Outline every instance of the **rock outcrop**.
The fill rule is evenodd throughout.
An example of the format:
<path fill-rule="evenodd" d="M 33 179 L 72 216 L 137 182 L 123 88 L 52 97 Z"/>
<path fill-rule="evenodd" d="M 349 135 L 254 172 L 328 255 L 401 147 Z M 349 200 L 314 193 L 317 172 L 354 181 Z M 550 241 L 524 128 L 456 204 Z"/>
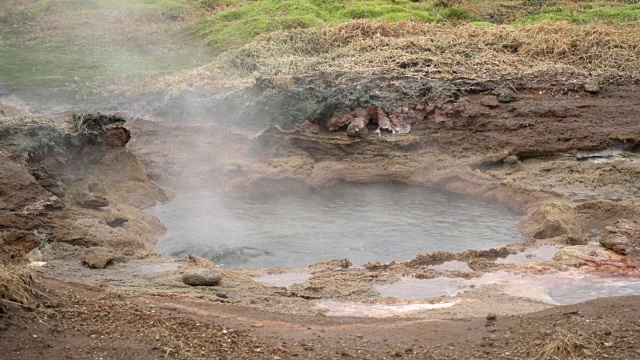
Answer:
<path fill-rule="evenodd" d="M 640 223 L 624 219 L 616 222 L 613 225 L 606 228 L 601 237 L 600 242 L 604 247 L 622 255 L 627 256 L 628 261 L 636 265 L 640 265 Z"/>

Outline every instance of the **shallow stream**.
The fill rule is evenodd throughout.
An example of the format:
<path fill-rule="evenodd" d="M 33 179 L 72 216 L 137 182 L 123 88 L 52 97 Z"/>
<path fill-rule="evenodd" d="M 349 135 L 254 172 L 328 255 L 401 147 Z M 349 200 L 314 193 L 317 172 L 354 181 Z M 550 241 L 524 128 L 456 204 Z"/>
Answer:
<path fill-rule="evenodd" d="M 322 261 L 346 258 L 358 265 L 373 261 L 409 260 L 419 253 L 427 253 L 440 250 L 458 252 L 470 249 L 487 249 L 521 241 L 521 237 L 516 228 L 519 216 L 500 204 L 432 189 L 395 184 L 343 184 L 326 189 L 275 195 L 251 199 L 225 196 L 215 192 L 200 192 L 182 193 L 169 203 L 150 210 L 168 227 L 168 233 L 157 245 L 156 250 L 164 256 L 179 257 L 191 253 L 209 258 L 225 267 L 241 266 L 262 267 L 303 267 Z"/>

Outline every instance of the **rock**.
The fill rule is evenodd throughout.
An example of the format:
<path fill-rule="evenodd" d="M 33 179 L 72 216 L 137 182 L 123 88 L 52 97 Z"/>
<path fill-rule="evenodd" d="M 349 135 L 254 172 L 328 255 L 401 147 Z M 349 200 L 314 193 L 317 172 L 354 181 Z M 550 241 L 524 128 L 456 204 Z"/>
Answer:
<path fill-rule="evenodd" d="M 594 263 L 609 262 L 623 262 L 623 257 L 606 249 L 599 245 L 580 245 L 576 246 L 568 246 L 559 250 L 554 257 L 554 260 L 564 265 L 574 267 L 580 267 Z"/>
<path fill-rule="evenodd" d="M 569 245 L 587 245 L 589 240 L 584 237 L 572 235 L 569 235 L 565 237 L 565 239 L 564 243 L 568 244 Z"/>
<path fill-rule="evenodd" d="M 411 130 L 411 124 L 405 116 L 394 116 L 393 114 L 390 118 L 395 135 L 396 134 L 406 134 L 410 132 Z"/>
<path fill-rule="evenodd" d="M 522 222 L 520 227 L 525 236 L 537 239 L 545 239 L 552 238 L 564 235 L 570 235 L 581 234 L 581 231 L 574 216 L 573 210 L 567 205 L 560 203 L 547 203 L 528 215 Z"/>
<path fill-rule="evenodd" d="M 64 198 L 66 195 L 64 191 L 60 186 L 56 185 L 50 185 L 48 186 L 44 186 L 44 189 L 49 192 L 58 197 L 59 198 Z"/>
<path fill-rule="evenodd" d="M 349 125 L 351 122 L 353 118 L 350 113 L 348 113 L 343 115 L 334 117 L 327 122 L 327 127 L 329 131 L 337 131 L 341 128 Z"/>
<path fill-rule="evenodd" d="M 310 120 L 305 120 L 302 124 L 298 124 L 293 130 L 292 128 L 292 132 L 298 132 L 316 134 L 320 131 L 320 126 L 309 121 Z"/>
<path fill-rule="evenodd" d="M 591 94 L 596 94 L 600 92 L 600 86 L 598 81 L 594 79 L 591 79 L 584 84 L 584 90 L 587 92 Z"/>
<path fill-rule="evenodd" d="M 487 320 L 492 321 L 497 319 L 497 315 L 493 313 L 489 313 L 486 318 Z"/>
<path fill-rule="evenodd" d="M 0 110 L 0 117 L 4 117 L 5 116 L 5 112 L 1 109 Z"/>
<path fill-rule="evenodd" d="M 519 158 L 515 155 L 510 155 L 503 160 L 504 164 L 509 165 L 515 165 L 520 163 Z"/>
<path fill-rule="evenodd" d="M 56 196 L 52 196 L 45 202 L 44 206 L 47 211 L 59 211 L 64 209 L 65 207 L 64 203 L 57 197 Z"/>
<path fill-rule="evenodd" d="M 517 96 L 515 92 L 507 88 L 501 88 L 494 90 L 493 94 L 494 93 L 497 96 L 497 100 L 501 103 L 510 103 L 516 100 Z"/>
<path fill-rule="evenodd" d="M 600 243 L 606 248 L 611 250 L 621 255 L 627 256 L 628 260 L 636 264 L 640 264 L 640 223 L 624 219 L 617 221 L 611 226 L 605 228 L 605 232 L 601 236 Z"/>
<path fill-rule="evenodd" d="M 103 269 L 114 261 L 120 258 L 120 256 L 112 250 L 107 248 L 99 247 L 88 248 L 81 256 L 81 259 L 86 266 L 93 269 Z"/>
<path fill-rule="evenodd" d="M 220 283 L 222 276 L 220 271 L 215 269 L 207 268 L 202 269 L 198 269 L 189 271 L 182 276 L 182 281 L 186 284 L 192 286 L 216 286 Z"/>
<path fill-rule="evenodd" d="M 496 108 L 500 106 L 500 104 L 498 100 L 494 97 L 490 96 L 486 96 L 482 98 L 480 104 L 485 107 L 492 108 Z"/>
<path fill-rule="evenodd" d="M 365 117 L 361 116 L 352 120 L 349 124 L 347 128 L 347 135 L 351 137 L 366 137 L 368 134 L 368 130 L 366 126 L 368 124 L 368 120 Z"/>
<path fill-rule="evenodd" d="M 127 218 L 121 217 L 117 217 L 110 221 L 107 221 L 107 225 L 113 228 L 119 227 L 123 227 L 124 224 L 129 221 Z"/>
<path fill-rule="evenodd" d="M 223 299 L 228 299 L 228 295 L 227 295 L 224 293 L 216 293 L 216 296 Z"/>
<path fill-rule="evenodd" d="M 96 209 L 109 206 L 109 203 L 107 199 L 101 196 L 92 194 L 88 194 L 84 199 L 79 202 L 82 207 Z"/>

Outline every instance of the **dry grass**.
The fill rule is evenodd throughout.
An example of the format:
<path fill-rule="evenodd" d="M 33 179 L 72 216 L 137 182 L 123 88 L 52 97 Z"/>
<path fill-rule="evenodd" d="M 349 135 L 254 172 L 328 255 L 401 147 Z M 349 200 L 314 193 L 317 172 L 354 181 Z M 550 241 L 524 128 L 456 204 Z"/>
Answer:
<path fill-rule="evenodd" d="M 6 303 L 10 303 L 22 305 L 29 305 L 33 303 L 34 282 L 30 274 L 25 270 L 14 265 L 0 264 L 0 301 Z"/>
<path fill-rule="evenodd" d="M 550 343 L 549 342 L 535 359 L 539 359 L 543 360 L 550 359 L 575 359 L 585 351 L 596 346 L 595 342 L 587 336 L 580 334 L 559 333 L 555 335 Z"/>
<path fill-rule="evenodd" d="M 543 71 L 574 73 L 614 74 L 636 76 L 640 73 L 640 24 L 617 26 L 597 24 L 578 27 L 567 23 L 547 23 L 525 27 L 503 26 L 484 28 L 403 22 L 394 23 L 367 21 L 357 21 L 337 26 L 278 32 L 260 37 L 250 44 L 222 54 L 212 63 L 196 70 L 135 86 L 169 89 L 170 93 L 206 88 L 235 87 L 250 84 L 256 76 L 271 76 L 284 74 L 288 77 L 322 73 L 347 73 L 364 76 L 385 73 L 446 78 L 464 76 L 485 79 L 516 77 Z M 405 69 L 398 65 L 404 62 L 416 65 Z"/>

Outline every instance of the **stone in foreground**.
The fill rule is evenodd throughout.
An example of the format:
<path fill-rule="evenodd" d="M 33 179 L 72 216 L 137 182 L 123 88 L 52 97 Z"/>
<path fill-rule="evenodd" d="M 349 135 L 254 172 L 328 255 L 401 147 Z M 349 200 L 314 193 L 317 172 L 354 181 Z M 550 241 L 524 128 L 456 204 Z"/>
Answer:
<path fill-rule="evenodd" d="M 101 247 L 94 247 L 87 250 L 81 255 L 81 259 L 85 265 L 92 269 L 103 269 L 113 262 L 113 261 L 118 259 L 120 257 L 112 250 L 107 248 Z"/>
<path fill-rule="evenodd" d="M 195 270 L 192 270 L 186 273 L 182 277 L 182 281 L 186 284 L 192 286 L 215 286 L 219 285 L 222 277 L 220 271 L 215 269 L 199 269 Z"/>

